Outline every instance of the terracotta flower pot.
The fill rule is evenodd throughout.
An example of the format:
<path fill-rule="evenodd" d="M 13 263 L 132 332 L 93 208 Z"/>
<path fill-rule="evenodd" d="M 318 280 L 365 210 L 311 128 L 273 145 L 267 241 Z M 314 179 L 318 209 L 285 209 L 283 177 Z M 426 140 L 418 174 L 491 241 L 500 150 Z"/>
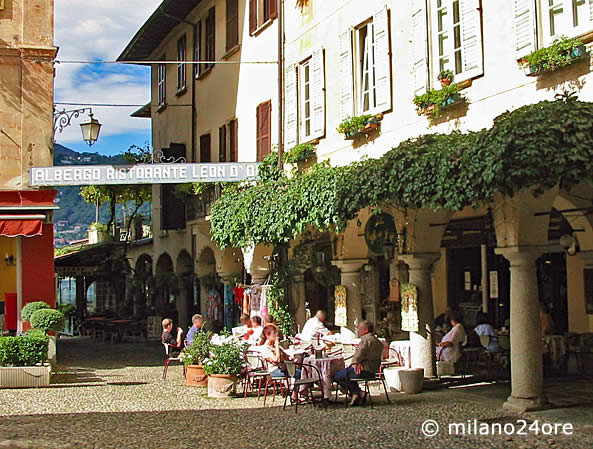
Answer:
<path fill-rule="evenodd" d="M 449 86 L 451 84 L 451 80 L 446 78 L 444 79 L 440 79 L 441 86 L 446 87 L 444 86 Z"/>
<path fill-rule="evenodd" d="M 203 369 L 202 365 L 188 365 L 186 369 L 186 385 L 194 387 L 195 386 L 208 386 L 208 377 L 205 373 Z"/>
<path fill-rule="evenodd" d="M 233 394 L 234 394 L 237 381 L 237 376 L 233 374 L 228 375 L 222 374 L 215 374 L 208 376 L 208 397 L 215 398 L 229 398 Z"/>

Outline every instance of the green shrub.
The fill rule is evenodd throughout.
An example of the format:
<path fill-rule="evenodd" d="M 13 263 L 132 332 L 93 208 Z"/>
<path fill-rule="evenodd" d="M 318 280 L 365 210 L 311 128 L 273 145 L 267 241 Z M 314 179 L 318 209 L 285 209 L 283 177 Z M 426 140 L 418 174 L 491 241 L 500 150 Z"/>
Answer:
<path fill-rule="evenodd" d="M 242 345 L 234 341 L 230 341 L 220 345 L 213 345 L 211 349 L 212 357 L 206 360 L 203 367 L 204 370 L 207 375 L 220 374 L 239 374 L 242 367 L 242 361 L 241 357 L 242 351 Z"/>
<path fill-rule="evenodd" d="M 45 334 L 41 335 L 37 334 L 24 334 L 26 335 L 15 337 L 0 337 L 0 366 L 4 367 L 9 366 L 31 366 L 44 362 L 47 358 L 48 342 L 48 338 Z"/>
<path fill-rule="evenodd" d="M 22 308 L 21 315 L 23 322 L 30 322 L 32 314 L 38 310 L 45 309 L 49 309 L 51 308 L 46 302 L 42 301 L 32 302 L 27 304 Z"/>
<path fill-rule="evenodd" d="M 30 320 L 32 327 L 42 330 L 46 332 L 53 331 L 60 331 L 64 329 L 65 321 L 64 314 L 58 310 L 52 309 L 41 309 L 33 313 Z"/>
<path fill-rule="evenodd" d="M 315 154 L 315 146 L 309 143 L 305 143 L 303 144 L 299 144 L 290 149 L 288 152 L 284 153 L 284 161 L 291 164 L 307 159 Z"/>
<path fill-rule="evenodd" d="M 192 344 L 184 349 L 184 363 L 186 366 L 191 365 L 202 365 L 204 361 L 209 357 L 212 346 L 210 340 L 212 336 L 212 332 L 206 332 L 200 331 L 195 334 Z"/>

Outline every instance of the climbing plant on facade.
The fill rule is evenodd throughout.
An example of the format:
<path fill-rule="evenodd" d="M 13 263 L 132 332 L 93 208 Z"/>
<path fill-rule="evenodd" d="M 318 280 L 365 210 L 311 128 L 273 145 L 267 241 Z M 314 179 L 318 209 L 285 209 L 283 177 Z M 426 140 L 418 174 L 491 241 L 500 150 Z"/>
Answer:
<path fill-rule="evenodd" d="M 496 118 L 491 129 L 476 132 L 426 135 L 404 141 L 378 159 L 366 159 L 344 167 L 332 167 L 325 163 L 315 164 L 310 172 L 296 174 L 290 178 L 276 168 L 275 153 L 267 157 L 260 170 L 261 181 L 226 187 L 212 209 L 211 232 L 213 239 L 223 248 L 228 246 L 243 247 L 251 244 L 268 243 L 276 244 L 287 243 L 310 226 L 319 230 L 339 231 L 364 208 L 374 208 L 389 204 L 401 207 L 446 209 L 459 210 L 467 206 L 478 207 L 482 204 L 492 202 L 497 192 L 509 195 L 527 187 L 540 194 L 556 185 L 566 190 L 580 182 L 593 183 L 593 103 L 577 101 L 574 96 L 565 96 L 554 101 L 545 101 L 502 114 Z"/>

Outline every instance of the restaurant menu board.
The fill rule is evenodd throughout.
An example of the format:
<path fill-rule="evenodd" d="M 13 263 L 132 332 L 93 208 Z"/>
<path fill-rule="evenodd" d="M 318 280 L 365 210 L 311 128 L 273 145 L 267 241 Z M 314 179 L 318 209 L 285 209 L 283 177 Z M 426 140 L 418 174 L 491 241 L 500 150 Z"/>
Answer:
<path fill-rule="evenodd" d="M 404 331 L 413 332 L 417 332 L 419 327 L 418 316 L 418 296 L 417 287 L 413 284 L 401 284 L 401 329 Z"/>
<path fill-rule="evenodd" d="M 346 327 L 347 325 L 347 312 L 346 293 L 346 289 L 344 285 L 339 285 L 335 287 L 335 326 Z"/>

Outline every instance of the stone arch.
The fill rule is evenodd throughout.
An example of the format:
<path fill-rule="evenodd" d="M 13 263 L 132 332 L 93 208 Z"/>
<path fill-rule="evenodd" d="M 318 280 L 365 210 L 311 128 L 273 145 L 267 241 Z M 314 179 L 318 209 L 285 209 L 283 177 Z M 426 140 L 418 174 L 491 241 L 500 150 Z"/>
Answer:
<path fill-rule="evenodd" d="M 588 251 L 593 250 L 593 210 L 588 214 L 583 214 L 587 211 L 579 211 L 574 209 L 590 208 L 593 207 L 593 189 L 579 186 L 578 189 L 573 189 L 572 193 L 560 191 L 554 201 L 554 208 L 560 211 L 568 211 L 562 212 L 564 216 L 568 221 L 572 228 L 577 230 L 575 234 L 581 251 Z M 569 212 L 572 209 L 576 211 Z M 573 191 L 578 190 L 578 193 Z M 590 197 L 590 200 L 585 200 Z"/>
<path fill-rule="evenodd" d="M 237 248 L 226 248 L 222 253 L 222 262 L 219 271 L 224 274 L 237 274 L 242 275 L 244 268 L 244 257 L 241 249 Z"/>
<path fill-rule="evenodd" d="M 179 319 L 179 323 L 182 327 L 186 328 L 190 322 L 194 304 L 193 302 L 194 280 L 194 266 L 192 258 L 188 251 L 183 248 L 178 255 L 176 262 L 176 271 L 178 292 L 175 303 Z"/>
<path fill-rule="evenodd" d="M 156 313 L 161 316 L 170 318 L 177 322 L 177 311 L 175 305 L 177 290 L 177 279 L 175 275 L 173 261 L 170 255 L 166 251 L 158 257 L 155 267 L 155 281 L 154 298 L 151 302 L 156 309 Z"/>
<path fill-rule="evenodd" d="M 274 249 L 272 245 L 267 245 L 261 244 L 254 247 L 243 249 L 244 264 L 246 269 L 252 276 L 253 282 L 263 282 L 269 271 L 269 262 L 274 253 Z"/>

